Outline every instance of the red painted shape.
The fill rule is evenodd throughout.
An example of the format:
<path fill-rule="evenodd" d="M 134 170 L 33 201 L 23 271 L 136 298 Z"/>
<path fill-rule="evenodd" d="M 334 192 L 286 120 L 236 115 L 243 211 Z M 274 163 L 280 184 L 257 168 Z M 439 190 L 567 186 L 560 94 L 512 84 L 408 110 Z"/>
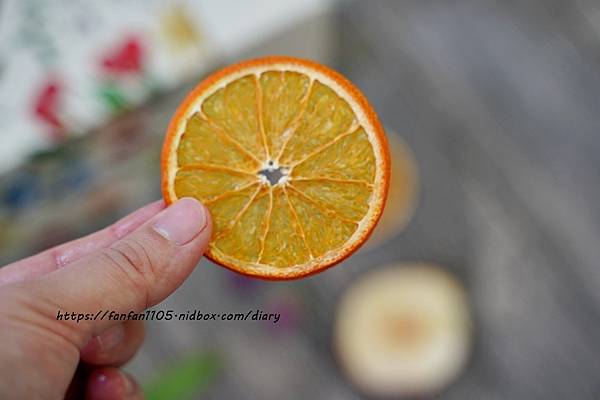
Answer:
<path fill-rule="evenodd" d="M 63 90 L 62 86 L 56 79 L 49 79 L 41 88 L 34 100 L 33 109 L 35 117 L 42 121 L 52 129 L 50 132 L 53 139 L 59 139 L 64 137 L 64 126 L 59 116 L 60 101 L 62 96 Z"/>
<path fill-rule="evenodd" d="M 142 69 L 143 59 L 143 49 L 140 41 L 136 38 L 128 38 L 119 46 L 102 59 L 101 66 L 106 72 L 119 75 L 128 74 L 134 74 L 139 73 Z"/>

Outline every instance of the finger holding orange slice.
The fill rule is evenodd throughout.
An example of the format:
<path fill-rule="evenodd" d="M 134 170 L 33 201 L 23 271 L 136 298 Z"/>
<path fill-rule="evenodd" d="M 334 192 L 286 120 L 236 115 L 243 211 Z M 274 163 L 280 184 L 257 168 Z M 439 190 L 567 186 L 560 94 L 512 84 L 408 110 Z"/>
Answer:
<path fill-rule="evenodd" d="M 335 71 L 314 62 L 288 57 L 267 57 L 233 65 L 211 75 L 192 91 L 177 110 L 169 125 L 162 152 L 162 191 L 166 202 L 171 203 L 182 197 L 193 197 L 203 202 L 210 210 L 214 223 L 214 231 L 207 255 L 213 261 L 240 273 L 266 279 L 294 279 L 319 272 L 346 258 L 367 239 L 382 213 L 389 185 L 390 159 L 387 141 L 382 126 L 370 104 L 355 86 Z"/>

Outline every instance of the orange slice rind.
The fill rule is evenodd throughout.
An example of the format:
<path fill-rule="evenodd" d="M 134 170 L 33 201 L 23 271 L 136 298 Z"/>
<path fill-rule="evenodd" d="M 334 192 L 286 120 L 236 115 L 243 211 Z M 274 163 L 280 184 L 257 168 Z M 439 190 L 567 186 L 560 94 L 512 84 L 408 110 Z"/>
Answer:
<path fill-rule="evenodd" d="M 376 227 L 362 249 L 367 250 L 377 248 L 405 230 L 414 215 L 419 196 L 419 173 L 415 157 L 411 149 L 398 133 L 391 131 L 386 126 L 386 130 L 391 158 L 391 168 L 390 185 L 384 211 Z"/>

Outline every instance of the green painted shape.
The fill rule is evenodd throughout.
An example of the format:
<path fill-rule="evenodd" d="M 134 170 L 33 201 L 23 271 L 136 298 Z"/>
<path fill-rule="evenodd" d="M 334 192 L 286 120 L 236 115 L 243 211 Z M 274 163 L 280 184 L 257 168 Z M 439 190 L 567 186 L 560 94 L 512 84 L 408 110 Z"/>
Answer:
<path fill-rule="evenodd" d="M 116 114 L 128 109 L 129 104 L 124 94 L 120 88 L 114 84 L 108 83 L 100 87 L 99 92 L 100 96 L 107 105 L 112 113 Z"/>
<path fill-rule="evenodd" d="M 179 400 L 190 399 L 192 395 L 196 394 L 205 389 L 215 378 L 220 368 L 220 363 L 216 356 L 212 354 L 202 354 L 197 356 L 187 357 L 179 361 L 167 368 L 155 378 L 149 381 L 144 387 L 144 392 L 146 400 Z"/>

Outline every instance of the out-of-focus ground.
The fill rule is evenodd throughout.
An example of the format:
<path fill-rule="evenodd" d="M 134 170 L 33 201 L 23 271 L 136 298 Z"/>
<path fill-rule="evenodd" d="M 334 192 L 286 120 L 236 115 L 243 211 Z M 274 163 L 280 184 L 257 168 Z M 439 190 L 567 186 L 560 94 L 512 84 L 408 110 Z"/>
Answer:
<path fill-rule="evenodd" d="M 203 260 L 188 281 L 157 309 L 241 312 L 254 308 L 283 314 L 280 324 L 237 322 L 149 322 L 146 345 L 128 368 L 142 381 L 153 378 L 166 365 L 192 353 L 211 353 L 218 361 L 218 371 L 197 398 L 218 399 L 356 399 L 365 397 L 343 376 L 330 343 L 336 303 L 345 289 L 362 274 L 393 262 L 428 261 L 445 267 L 463 283 L 469 296 L 474 320 L 474 348 L 468 365 L 457 381 L 433 398 L 450 399 L 595 399 L 600 391 L 600 165 L 600 4 L 592 1 L 461 1 L 448 2 L 341 1 L 332 10 L 288 28 L 256 48 L 214 63 L 222 64 L 249 56 L 279 53 L 315 58 L 337 68 L 361 88 L 377 110 L 389 133 L 399 135 L 413 151 L 419 173 L 419 196 L 414 215 L 403 232 L 360 252 L 332 270 L 300 281 L 272 283 L 246 279 Z M 129 210 L 159 197 L 159 149 L 168 119 L 194 80 L 180 89 L 157 98 L 84 137 L 68 141 L 58 151 L 44 155 L 0 177 L 1 207 L 0 260 L 6 262 L 105 225 Z M 13 187 L 28 177 L 40 182 L 33 192 Z M 36 204 L 24 207 L 16 196 Z"/>

